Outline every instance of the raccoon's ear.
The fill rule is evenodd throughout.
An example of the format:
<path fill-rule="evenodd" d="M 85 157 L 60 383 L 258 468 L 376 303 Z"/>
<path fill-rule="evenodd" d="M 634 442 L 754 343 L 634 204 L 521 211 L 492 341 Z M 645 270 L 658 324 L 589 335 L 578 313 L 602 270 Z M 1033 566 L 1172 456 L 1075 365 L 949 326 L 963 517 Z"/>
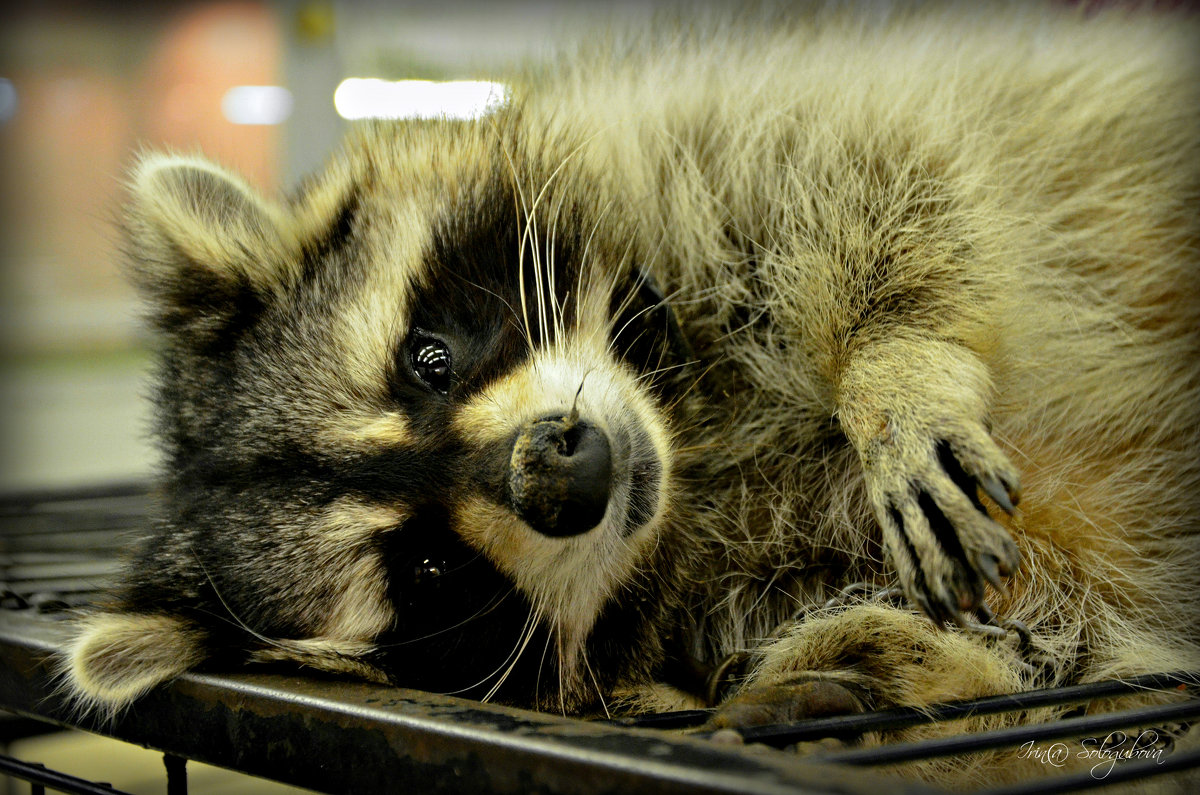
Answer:
<path fill-rule="evenodd" d="M 263 199 L 242 179 L 201 158 L 154 154 L 143 157 L 132 173 L 131 196 L 126 222 L 133 280 L 150 301 L 156 322 L 163 330 L 205 338 L 218 335 L 241 315 L 256 309 L 290 281 L 299 264 L 300 245 L 289 215 L 280 207 Z"/>
<path fill-rule="evenodd" d="M 85 709 L 97 709 L 112 715 L 157 685 L 183 673 L 206 659 L 207 633 L 184 619 L 162 614 L 115 613 L 94 613 L 81 620 L 62 660 L 62 671 L 69 695 L 75 704 Z"/>

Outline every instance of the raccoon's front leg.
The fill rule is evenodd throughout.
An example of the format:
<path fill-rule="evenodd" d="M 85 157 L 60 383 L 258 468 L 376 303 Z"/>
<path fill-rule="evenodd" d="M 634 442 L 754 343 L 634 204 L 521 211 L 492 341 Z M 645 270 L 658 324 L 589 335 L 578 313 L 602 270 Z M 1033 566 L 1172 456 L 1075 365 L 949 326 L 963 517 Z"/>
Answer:
<path fill-rule="evenodd" d="M 838 384 L 838 416 L 845 433 L 859 454 L 869 497 L 883 533 L 886 548 L 908 597 L 938 624 L 949 621 L 966 626 L 964 611 L 980 610 L 985 620 L 984 582 L 1004 592 L 1003 578 L 1017 570 L 1020 554 L 1008 531 L 987 512 L 980 491 L 1006 513 L 1012 514 L 1019 497 L 1018 473 L 986 429 L 991 384 L 986 368 L 972 352 L 956 343 L 915 337 L 902 337 L 863 346 L 851 355 Z"/>

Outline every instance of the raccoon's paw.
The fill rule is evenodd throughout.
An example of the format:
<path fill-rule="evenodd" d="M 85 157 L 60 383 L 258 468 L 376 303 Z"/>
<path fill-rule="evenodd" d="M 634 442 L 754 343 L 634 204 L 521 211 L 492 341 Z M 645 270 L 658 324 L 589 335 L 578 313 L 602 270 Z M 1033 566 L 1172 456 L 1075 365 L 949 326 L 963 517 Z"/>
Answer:
<path fill-rule="evenodd" d="M 848 687 L 840 683 L 810 675 L 759 686 L 752 686 L 742 691 L 720 706 L 704 728 L 708 730 L 742 729 L 756 726 L 789 723 L 806 719 L 864 712 L 864 701 Z"/>
<path fill-rule="evenodd" d="M 702 728 L 714 743 L 725 745 L 742 745 L 748 741 L 745 730 L 756 727 L 795 723 L 800 721 L 860 713 L 866 709 L 864 696 L 857 692 L 856 687 L 811 674 L 807 674 L 761 686 L 752 686 L 742 691 L 721 706 Z M 800 755 L 833 750 L 859 738 L 855 735 L 799 742 L 789 747 Z"/>
<path fill-rule="evenodd" d="M 963 420 L 946 428 L 905 428 L 900 422 L 889 422 L 863 454 L 868 491 L 884 533 L 885 542 L 907 596 L 938 624 L 949 622 L 972 628 L 980 626 L 964 617 L 964 611 L 979 611 L 983 617 L 985 582 L 1002 594 L 1006 593 L 1003 578 L 1018 571 L 1021 556 L 1008 531 L 990 516 L 982 500 L 981 493 L 1011 516 L 1019 499 L 1019 479 L 1015 469 L 981 424 Z"/>

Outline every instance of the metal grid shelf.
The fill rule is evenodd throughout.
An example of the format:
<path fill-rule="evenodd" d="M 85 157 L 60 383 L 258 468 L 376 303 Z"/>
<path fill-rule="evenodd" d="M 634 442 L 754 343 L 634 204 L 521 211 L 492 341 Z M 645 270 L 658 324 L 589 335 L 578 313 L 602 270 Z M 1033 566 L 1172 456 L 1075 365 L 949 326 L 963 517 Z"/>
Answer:
<path fill-rule="evenodd" d="M 414 691 L 339 680 L 256 672 L 227 675 L 192 673 L 156 690 L 109 723 L 73 713 L 56 688 L 53 658 L 66 639 L 65 608 L 86 604 L 111 578 L 128 535 L 146 525 L 149 500 L 143 487 L 132 485 L 65 494 L 26 495 L 0 500 L 0 608 L 0 708 L 37 720 L 99 733 L 167 753 L 169 794 L 187 792 L 183 759 L 193 759 L 324 792 L 499 792 L 826 793 L 931 792 L 929 788 L 862 769 L 867 766 L 1065 737 L 1102 736 L 1114 728 L 1186 723 L 1200 717 L 1200 699 L 1189 698 L 1120 715 L 1099 715 L 910 745 L 848 750 L 814 759 L 768 748 L 804 740 L 992 712 L 1074 703 L 1141 688 L 1172 689 L 1200 685 L 1198 675 L 1177 674 L 961 702 L 923 711 L 903 709 L 809 721 L 786 727 L 765 727 L 747 733 L 748 746 L 726 746 L 670 730 L 698 724 L 706 713 L 696 712 L 614 721 L 584 721 Z M 1090 776 L 1052 777 L 993 792 L 1063 792 L 1153 775 L 1167 781 L 1200 764 L 1200 751 L 1178 750 L 1154 761 L 1122 763 L 1101 780 Z M 0 756 L 0 771 L 65 791 L 111 793 L 115 790 Z"/>

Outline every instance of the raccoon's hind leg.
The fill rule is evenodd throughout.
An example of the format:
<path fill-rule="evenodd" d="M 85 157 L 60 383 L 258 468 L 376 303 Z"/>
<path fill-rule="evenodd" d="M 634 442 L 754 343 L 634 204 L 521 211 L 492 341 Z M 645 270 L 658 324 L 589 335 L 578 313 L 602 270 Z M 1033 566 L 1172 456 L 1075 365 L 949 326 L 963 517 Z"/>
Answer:
<path fill-rule="evenodd" d="M 866 345 L 854 353 L 841 375 L 838 394 L 838 419 L 861 459 L 868 495 L 883 533 L 885 546 L 907 596 L 939 625 L 948 622 L 969 626 L 966 611 L 976 611 L 986 621 L 985 583 L 1004 591 L 1003 577 L 1016 572 L 1020 562 L 1018 550 L 1007 529 L 997 519 L 1013 512 L 1020 496 L 1017 471 L 987 431 L 987 401 L 992 388 L 985 367 L 971 351 L 954 343 L 916 337 L 902 337 Z M 984 495 L 999 509 L 990 513 L 983 500 Z"/>
<path fill-rule="evenodd" d="M 941 630 L 919 614 L 891 605 L 860 603 L 850 607 L 822 610 L 790 625 L 777 639 L 755 651 L 755 662 L 741 690 L 719 707 L 705 729 L 733 729 L 900 706 L 919 706 L 1022 690 L 1024 677 L 1020 651 L 1012 639 L 986 639 L 974 633 Z M 934 775 L 963 784 L 979 784 L 992 779 L 1021 778 L 1025 762 L 1009 753 L 990 765 L 980 756 L 968 760 L 919 763 L 916 775 Z M 959 721 L 935 723 L 890 731 L 885 737 L 877 733 L 845 740 L 871 745 L 884 741 L 905 741 L 1002 727 L 1032 716 L 1008 713 Z M 818 751 L 825 743 L 817 743 L 812 750 Z"/>
<path fill-rule="evenodd" d="M 189 670 L 208 658 L 208 637 L 205 631 L 185 618 L 166 614 L 99 612 L 84 617 L 77 625 L 76 633 L 69 643 L 60 663 L 68 696 L 75 705 L 84 710 L 99 710 L 110 714 L 120 710 L 156 686 Z"/>

